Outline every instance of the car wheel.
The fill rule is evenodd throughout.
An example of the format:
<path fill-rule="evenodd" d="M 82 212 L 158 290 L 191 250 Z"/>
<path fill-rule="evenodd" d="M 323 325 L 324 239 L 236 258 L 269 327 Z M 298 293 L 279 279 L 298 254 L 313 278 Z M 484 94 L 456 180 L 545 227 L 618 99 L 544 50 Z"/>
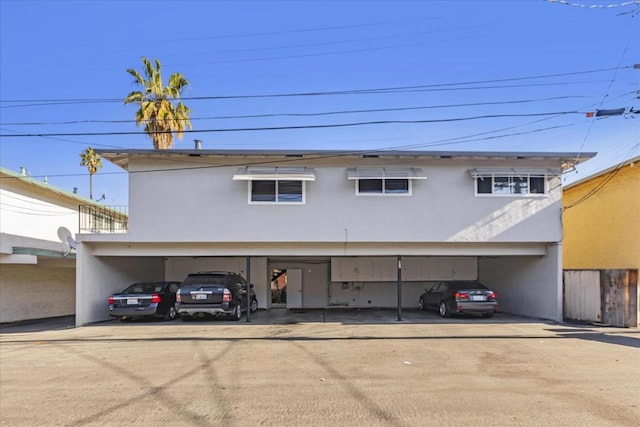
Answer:
<path fill-rule="evenodd" d="M 174 305 L 171 305 L 167 310 L 164 316 L 164 320 L 170 321 L 175 320 L 177 316 L 177 312 Z"/>
<path fill-rule="evenodd" d="M 258 308 L 258 302 L 255 298 L 251 300 L 250 308 L 250 312 L 256 312 Z"/>
<path fill-rule="evenodd" d="M 446 303 L 443 301 L 441 301 L 439 305 L 439 312 L 440 316 L 444 318 L 449 317 L 449 312 Z"/>
<path fill-rule="evenodd" d="M 425 310 L 425 306 L 424 301 L 421 297 L 418 304 L 419 311 L 420 310 L 424 311 Z"/>

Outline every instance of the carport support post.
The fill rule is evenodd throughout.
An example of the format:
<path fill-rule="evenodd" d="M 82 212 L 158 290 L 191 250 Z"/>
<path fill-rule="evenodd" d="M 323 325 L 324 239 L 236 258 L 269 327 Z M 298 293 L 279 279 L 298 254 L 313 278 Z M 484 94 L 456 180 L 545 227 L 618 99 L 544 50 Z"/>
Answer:
<path fill-rule="evenodd" d="M 247 301 L 246 308 L 247 306 L 246 317 L 246 322 L 250 322 L 251 312 L 251 292 L 250 294 L 251 286 L 251 281 L 250 256 L 246 256 L 246 295 Z"/>
<path fill-rule="evenodd" d="M 397 256 L 397 320 L 400 321 L 402 320 L 402 288 L 401 284 L 402 272 L 402 263 L 401 256 Z"/>

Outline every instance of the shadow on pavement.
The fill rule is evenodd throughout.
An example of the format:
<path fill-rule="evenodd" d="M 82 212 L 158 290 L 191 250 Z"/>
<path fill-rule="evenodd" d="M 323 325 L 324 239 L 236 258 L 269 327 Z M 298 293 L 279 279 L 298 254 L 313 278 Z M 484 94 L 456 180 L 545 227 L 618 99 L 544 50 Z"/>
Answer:
<path fill-rule="evenodd" d="M 75 315 L 71 315 L 69 316 L 64 316 L 41 319 L 26 320 L 17 322 L 5 323 L 0 324 L 0 333 L 3 334 L 19 333 L 36 332 L 40 332 L 50 330 L 58 330 L 74 328 L 75 326 Z"/>

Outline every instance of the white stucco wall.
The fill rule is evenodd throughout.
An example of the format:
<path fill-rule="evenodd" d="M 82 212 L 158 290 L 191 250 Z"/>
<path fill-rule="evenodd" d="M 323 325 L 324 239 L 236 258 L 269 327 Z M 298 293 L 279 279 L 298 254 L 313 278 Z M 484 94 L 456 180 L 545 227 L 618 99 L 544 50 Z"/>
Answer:
<path fill-rule="evenodd" d="M 38 192 L 35 196 L 28 195 L 6 189 L 0 188 L 0 232 L 15 235 L 59 242 L 57 231 L 59 227 L 65 227 L 73 233 L 77 233 L 79 227 L 77 206 L 72 207 L 61 205 L 61 200 L 55 201 L 50 196 L 46 197 Z"/>
<path fill-rule="evenodd" d="M 306 183 L 306 203 L 302 205 L 264 205 L 248 204 L 248 182 L 232 180 L 238 167 L 194 168 L 202 165 L 194 162 L 152 162 L 137 158 L 131 160 L 130 171 L 143 173 L 130 173 L 130 209 L 129 234 L 132 241 L 197 242 L 522 242 L 547 242 L 561 240 L 560 215 L 561 190 L 558 177 L 549 180 L 550 193 L 548 197 L 475 197 L 474 182 L 467 169 L 481 167 L 559 167 L 553 162 L 530 161 L 521 164 L 496 160 L 477 160 L 417 161 L 413 159 L 401 159 L 392 164 L 372 162 L 371 166 L 422 167 L 428 179 L 412 181 L 412 196 L 355 196 L 355 181 L 347 179 L 346 168 L 361 165 L 349 160 L 333 160 L 333 164 L 314 164 L 311 160 L 289 165 L 315 167 L 316 181 Z M 206 159 L 211 163 L 241 164 L 248 159 L 225 158 L 221 160 Z M 179 215 L 169 212 L 164 207 L 179 207 Z M 180 170 L 161 171 L 168 167 Z M 167 221 L 167 215 L 174 215 L 171 221 Z"/>
<path fill-rule="evenodd" d="M 75 311 L 75 269 L 69 268 L 42 267 L 35 265 L 12 265 L 2 264 L 0 268 L 0 323 L 42 318 L 72 315 Z"/>
<path fill-rule="evenodd" d="M 131 284 L 137 281 L 164 281 L 164 257 L 102 257 L 94 256 L 89 245 L 80 244 L 78 249 L 76 269 L 76 325 L 80 326 L 89 323 L 109 319 L 107 308 L 108 304 L 108 297 L 113 293 L 121 291 Z"/>
<path fill-rule="evenodd" d="M 515 257 L 481 258 L 479 262 L 479 279 L 483 283 L 497 291 L 500 310 L 504 312 L 539 318 L 562 321 L 562 257 L 559 245 L 549 244 L 547 256 L 537 257 Z"/>

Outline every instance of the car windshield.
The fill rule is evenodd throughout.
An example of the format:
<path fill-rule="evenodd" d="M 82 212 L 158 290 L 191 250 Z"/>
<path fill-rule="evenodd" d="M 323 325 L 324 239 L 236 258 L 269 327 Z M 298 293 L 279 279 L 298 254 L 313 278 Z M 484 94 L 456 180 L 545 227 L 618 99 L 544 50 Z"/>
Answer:
<path fill-rule="evenodd" d="M 224 285 L 225 281 L 226 275 L 220 274 L 197 274 L 195 275 L 189 275 L 183 282 L 182 286 L 187 286 L 192 284 L 205 285 Z"/>
<path fill-rule="evenodd" d="M 130 294 L 140 294 L 160 292 L 162 291 L 162 284 L 152 283 L 137 283 L 128 287 L 123 293 Z"/>

